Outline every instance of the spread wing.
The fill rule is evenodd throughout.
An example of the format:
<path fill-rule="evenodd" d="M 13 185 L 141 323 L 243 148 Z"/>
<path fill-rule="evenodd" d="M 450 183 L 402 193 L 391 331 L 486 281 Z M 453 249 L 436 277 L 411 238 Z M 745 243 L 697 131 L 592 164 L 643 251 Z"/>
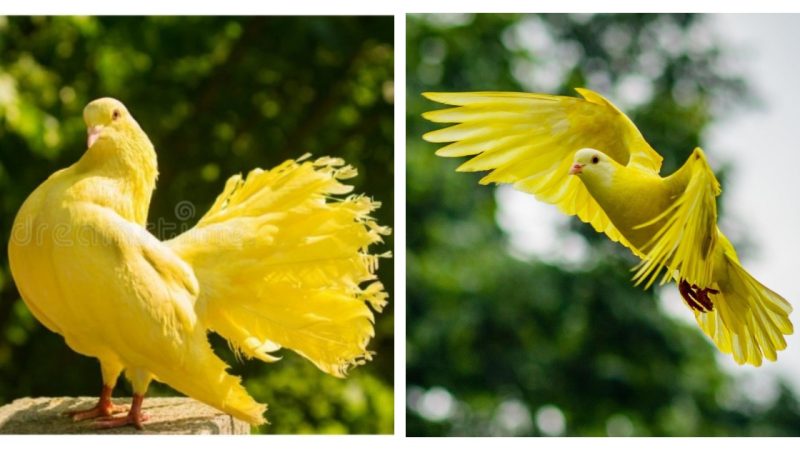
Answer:
<path fill-rule="evenodd" d="M 701 149 L 697 147 L 681 169 L 667 179 L 668 183 L 685 184 L 685 188 L 672 205 L 652 220 L 639 226 L 643 228 L 660 222 L 664 223 L 649 242 L 641 249 L 645 254 L 633 279 L 638 284 L 646 280 L 647 288 L 653 283 L 662 269 L 666 268 L 661 285 L 673 278 L 676 273 L 684 280 L 701 287 L 711 287 L 713 266 L 712 254 L 717 238 L 717 219 L 716 198 L 721 192 L 720 186 Z"/>
<path fill-rule="evenodd" d="M 568 174 L 575 152 L 583 148 L 591 148 L 604 152 L 621 164 L 635 166 L 658 173 L 663 158 L 649 146 L 633 123 L 605 98 L 587 89 L 576 89 L 584 98 L 525 93 L 491 92 L 449 93 L 425 93 L 426 97 L 434 101 L 456 107 L 424 113 L 423 117 L 433 122 L 455 124 L 426 134 L 422 137 L 429 142 L 449 144 L 439 149 L 435 154 L 446 157 L 473 156 L 459 167 L 459 171 L 492 171 L 481 180 L 481 184 L 496 183 L 511 183 L 516 189 L 532 194 L 541 201 L 556 205 L 563 213 L 576 216 L 610 238 L 636 251 L 622 236 L 579 179 Z"/>

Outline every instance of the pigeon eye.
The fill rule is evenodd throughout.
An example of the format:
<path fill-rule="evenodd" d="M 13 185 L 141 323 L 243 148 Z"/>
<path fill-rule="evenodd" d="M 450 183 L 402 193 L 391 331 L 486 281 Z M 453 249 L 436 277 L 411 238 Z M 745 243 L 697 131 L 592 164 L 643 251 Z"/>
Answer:
<path fill-rule="evenodd" d="M 120 116 L 121 114 L 118 109 L 117 111 L 116 108 L 112 113 L 112 120 L 117 120 Z"/>

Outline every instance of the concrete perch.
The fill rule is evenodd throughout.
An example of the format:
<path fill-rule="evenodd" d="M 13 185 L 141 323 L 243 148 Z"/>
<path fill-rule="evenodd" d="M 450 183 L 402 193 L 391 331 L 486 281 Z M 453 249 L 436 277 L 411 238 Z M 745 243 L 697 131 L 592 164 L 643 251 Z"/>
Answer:
<path fill-rule="evenodd" d="M 177 397 L 149 397 L 145 401 L 143 410 L 149 415 L 149 420 L 144 423 L 144 431 L 139 431 L 132 427 L 127 427 L 105 430 L 96 430 L 92 428 L 92 420 L 75 422 L 64 412 L 93 407 L 97 401 L 97 397 L 86 397 L 32 398 L 28 397 L 16 400 L 0 408 L 0 434 L 218 434 L 225 435 L 250 433 L 250 425 L 229 415 L 189 398 Z M 131 398 L 113 398 L 114 404 L 127 405 L 131 403 Z"/>

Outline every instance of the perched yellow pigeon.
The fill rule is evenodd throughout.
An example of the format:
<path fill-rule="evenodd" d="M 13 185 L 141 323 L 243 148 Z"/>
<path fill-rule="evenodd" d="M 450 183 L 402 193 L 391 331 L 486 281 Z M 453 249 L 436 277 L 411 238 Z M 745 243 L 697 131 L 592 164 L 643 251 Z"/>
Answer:
<path fill-rule="evenodd" d="M 194 228 L 164 243 L 145 230 L 148 208 L 158 172 L 153 144 L 121 102 L 104 97 L 87 104 L 83 114 L 88 131 L 87 150 L 77 163 L 52 175 L 27 198 L 16 217 L 9 246 L 10 268 L 22 297 L 36 318 L 51 330 L 63 336 L 74 351 L 100 360 L 103 382 L 101 398 L 93 409 L 72 413 L 75 420 L 97 418 L 97 428 L 133 425 L 140 429 L 146 417 L 141 405 L 150 380 L 165 382 L 178 391 L 252 424 L 261 424 L 266 407 L 252 399 L 211 348 L 206 335 L 212 330 L 222 335 L 239 354 L 271 363 L 279 358 L 271 354 L 282 347 L 294 350 L 328 374 L 342 378 L 349 367 L 372 358 L 366 347 L 374 333 L 372 308 L 380 312 L 388 297 L 375 275 L 379 255 L 370 254 L 367 249 L 391 231 L 369 217 L 380 204 L 358 194 L 336 199 L 353 188 L 339 181 L 356 175 L 356 170 L 335 158 L 289 160 L 269 171 L 255 169 L 244 178 L 236 174 L 227 181 L 221 195 Z M 111 391 L 123 369 L 133 385 L 134 398 L 128 415 L 113 416 L 124 408 L 111 404 Z"/>
<path fill-rule="evenodd" d="M 457 124 L 424 134 L 425 141 L 449 144 L 437 150 L 437 155 L 447 157 L 475 156 L 459 167 L 459 171 L 491 171 L 480 183 L 511 183 L 516 189 L 532 194 L 541 201 L 556 205 L 564 214 L 575 215 L 612 239 L 627 247 L 642 260 L 634 277 L 636 284 L 643 282 L 649 287 L 663 270 L 662 284 L 675 279 L 681 295 L 693 312 L 699 325 L 723 352 L 731 354 L 737 363 L 759 366 L 763 357 L 775 361 L 778 352 L 786 347 L 784 336 L 794 332 L 789 316 L 793 308 L 786 300 L 761 284 L 742 268 L 733 246 L 717 227 L 716 197 L 720 194 L 720 187 L 701 149 L 697 147 L 682 167 L 666 178 L 659 175 L 662 158 L 646 141 L 630 119 L 604 97 L 587 89 L 576 89 L 583 98 L 527 93 L 492 92 L 424 93 L 428 99 L 456 107 L 424 113 L 423 117 L 433 122 Z"/>

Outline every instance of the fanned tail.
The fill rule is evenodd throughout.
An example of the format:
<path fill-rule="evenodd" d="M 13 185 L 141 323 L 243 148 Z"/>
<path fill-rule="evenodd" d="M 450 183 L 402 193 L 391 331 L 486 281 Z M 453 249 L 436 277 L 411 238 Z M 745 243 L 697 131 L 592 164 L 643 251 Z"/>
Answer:
<path fill-rule="evenodd" d="M 370 254 L 368 248 L 391 232 L 387 227 L 379 226 L 369 214 L 381 205 L 362 195 L 341 196 L 351 192 L 352 187 L 339 181 L 356 176 L 356 169 L 335 158 L 321 158 L 311 162 L 305 158 L 290 160 L 269 171 L 254 169 L 244 179 L 238 175 L 228 180 L 222 193 L 208 212 L 193 229 L 167 242 L 195 271 L 201 287 L 195 311 L 204 325 L 225 337 L 237 352 L 268 362 L 280 359 L 271 354 L 284 346 L 307 358 L 325 372 L 338 377 L 344 376 L 348 368 L 372 357 L 366 346 L 374 334 L 372 309 L 380 312 L 388 296 L 375 275 L 380 255 Z"/>
<path fill-rule="evenodd" d="M 789 318 L 792 308 L 786 300 L 757 281 L 732 256 L 725 254 L 724 259 L 725 268 L 718 282 L 719 292 L 711 295 L 713 302 L 713 309 L 705 312 L 695 308 L 694 312 L 699 325 L 703 330 L 715 343 L 722 352 L 730 354 L 738 364 L 762 365 L 762 356 L 773 362 L 777 359 L 777 352 L 786 348 L 785 336 L 793 333 L 793 326 Z"/>

